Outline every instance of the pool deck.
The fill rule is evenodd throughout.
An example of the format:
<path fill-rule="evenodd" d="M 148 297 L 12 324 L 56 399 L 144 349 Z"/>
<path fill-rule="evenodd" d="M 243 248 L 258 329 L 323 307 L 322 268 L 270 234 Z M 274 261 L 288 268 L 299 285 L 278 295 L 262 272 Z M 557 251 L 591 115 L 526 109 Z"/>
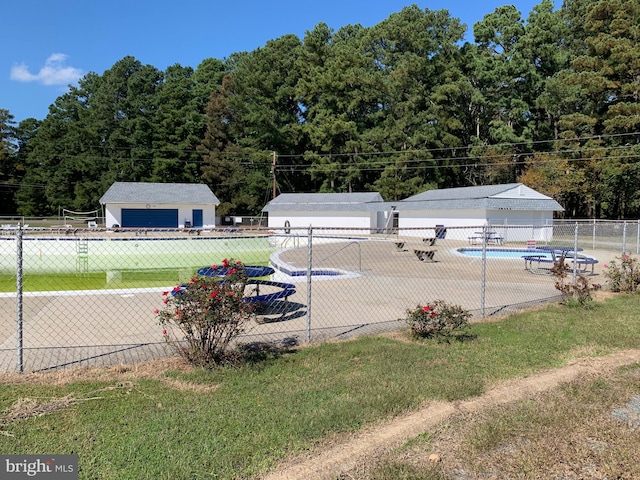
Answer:
<path fill-rule="evenodd" d="M 402 319 L 407 309 L 439 298 L 474 312 L 474 321 L 481 321 L 482 259 L 460 255 L 455 249 L 469 246 L 465 241 L 437 240 L 433 263 L 420 262 L 412 250 L 425 245 L 418 239 L 405 239 L 404 250 L 398 251 L 395 238 L 382 238 L 355 243 L 351 240 L 313 245 L 312 260 L 314 268 L 346 270 L 356 275 L 352 277 L 311 278 L 310 284 L 305 277 L 294 278 L 296 293 L 276 305 L 281 309 L 255 323 L 242 341 L 282 341 L 286 339 L 305 344 L 309 330 L 312 342 L 335 338 L 346 338 L 355 334 L 377 333 L 403 328 Z M 24 295 L 24 344 L 29 371 L 77 361 L 90 355 L 94 364 L 110 363 L 119 358 L 111 353 L 131 348 L 139 358 L 156 355 L 163 347 L 161 329 L 152 310 L 162 307 L 162 289 L 139 289 L 126 291 L 50 292 Z M 525 270 L 523 259 L 493 259 L 488 259 L 485 273 L 485 317 L 491 318 L 514 310 L 513 305 L 537 304 L 559 296 L 551 275 L 535 275 Z M 0 371 L 15 360 L 16 333 L 15 295 L 0 296 Z M 308 246 L 281 251 L 280 260 L 305 271 L 309 255 Z M 617 255 L 610 251 L 585 250 L 581 253 L 598 258 L 593 274 L 587 277 L 594 283 L 605 283 L 601 267 Z"/>
<path fill-rule="evenodd" d="M 355 248 L 349 247 L 344 250 L 345 254 L 336 254 L 340 247 L 335 244 L 314 245 L 313 250 L 313 265 L 322 268 L 341 268 L 351 271 L 358 270 L 357 263 L 361 262 L 360 277 L 351 279 L 312 280 L 313 303 L 312 311 L 323 317 L 322 322 L 340 325 L 374 324 L 401 317 L 407 308 L 436 299 L 443 299 L 474 311 L 476 319 L 480 321 L 482 270 L 481 258 L 464 256 L 457 252 L 457 248 L 469 246 L 465 241 L 439 240 L 435 246 L 436 251 L 433 263 L 420 262 L 413 254 L 413 248 L 422 245 L 419 239 L 407 239 L 403 251 L 398 251 L 394 241 L 365 241 L 360 243 L 360 258 L 356 260 Z M 522 258 L 506 259 L 490 258 L 485 273 L 485 315 L 493 315 L 497 311 L 509 311 L 508 305 L 534 303 L 541 299 L 557 297 L 559 293 L 555 287 L 553 276 L 534 275 L 525 270 Z M 309 250 L 305 247 L 284 251 L 279 258 L 289 264 L 302 269 L 306 268 Z M 611 252 L 585 251 L 583 253 L 606 261 L 614 256 Z M 604 283 L 601 273 L 602 260 L 595 267 L 593 276 L 587 276 L 595 283 Z M 298 285 L 298 295 L 304 295 L 307 285 Z"/>

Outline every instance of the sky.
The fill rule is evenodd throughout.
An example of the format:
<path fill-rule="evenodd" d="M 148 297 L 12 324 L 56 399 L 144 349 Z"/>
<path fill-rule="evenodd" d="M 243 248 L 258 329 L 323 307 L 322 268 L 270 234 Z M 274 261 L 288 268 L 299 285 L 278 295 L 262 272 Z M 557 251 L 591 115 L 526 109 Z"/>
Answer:
<path fill-rule="evenodd" d="M 473 41 L 472 26 L 501 5 L 515 5 L 525 21 L 531 11 L 542 0 L 431 0 L 427 1 L 395 0 L 326 0 L 310 2 L 303 0 L 228 0 L 224 2 L 213 0 L 21 0 L 3 2 L 2 15 L 4 20 L 0 34 L 2 49 L 0 56 L 0 109 L 7 109 L 17 123 L 29 117 L 44 119 L 51 104 L 80 78 L 91 71 L 101 75 L 125 56 L 132 56 L 141 62 L 163 70 L 176 63 L 195 68 L 206 58 L 223 59 L 236 52 L 250 51 L 263 46 L 270 40 L 293 33 L 301 38 L 322 21 L 335 31 L 346 25 L 373 26 L 409 5 L 416 4 L 422 9 L 439 10 L 444 9 L 467 25 L 467 41 Z"/>

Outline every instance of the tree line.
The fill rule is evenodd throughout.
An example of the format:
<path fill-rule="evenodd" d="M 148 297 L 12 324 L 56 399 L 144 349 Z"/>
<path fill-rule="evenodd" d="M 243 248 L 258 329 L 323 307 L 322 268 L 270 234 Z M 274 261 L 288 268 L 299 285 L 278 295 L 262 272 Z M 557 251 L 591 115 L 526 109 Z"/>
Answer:
<path fill-rule="evenodd" d="M 195 69 L 175 64 L 163 71 L 126 56 L 102 74 L 89 73 L 56 100 L 43 120 L 29 118 L 16 125 L 9 110 L 0 110 L 0 214 L 54 215 L 60 207 L 81 211 L 97 209 L 99 199 L 114 181 L 199 182 L 208 184 L 221 201 L 219 214 L 257 214 L 272 195 L 273 182 L 279 192 L 331 192 L 378 191 L 389 202 L 429 189 L 519 181 L 558 200 L 569 218 L 640 218 L 640 3 L 636 0 L 566 0 L 557 10 L 550 0 L 542 0 L 525 19 L 514 6 L 501 6 L 473 26 L 473 42 L 464 41 L 466 26 L 446 11 L 406 7 L 374 26 L 348 25 L 335 30 L 320 22 L 301 39 L 293 34 L 274 39 L 254 51 L 235 53 L 224 59 L 206 58 Z"/>

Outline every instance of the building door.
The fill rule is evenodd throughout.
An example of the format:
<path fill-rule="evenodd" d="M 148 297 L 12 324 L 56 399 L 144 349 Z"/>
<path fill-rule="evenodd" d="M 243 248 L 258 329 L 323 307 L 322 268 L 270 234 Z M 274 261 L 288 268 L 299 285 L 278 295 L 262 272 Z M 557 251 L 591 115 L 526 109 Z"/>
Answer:
<path fill-rule="evenodd" d="M 202 228 L 203 226 L 203 210 L 201 209 L 193 209 L 192 212 L 192 217 L 193 227 L 196 228 Z"/>

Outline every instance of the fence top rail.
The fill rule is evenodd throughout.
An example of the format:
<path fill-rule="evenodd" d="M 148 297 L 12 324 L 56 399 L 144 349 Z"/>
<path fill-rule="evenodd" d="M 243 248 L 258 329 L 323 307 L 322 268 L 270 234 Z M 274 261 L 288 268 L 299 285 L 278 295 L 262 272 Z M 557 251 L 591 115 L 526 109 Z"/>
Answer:
<path fill-rule="evenodd" d="M 571 224 L 609 224 L 627 224 L 631 223 L 636 224 L 640 223 L 640 219 L 627 219 L 623 220 L 619 219 L 615 220 L 601 219 L 555 219 L 553 224 L 560 224 L 564 225 Z"/>

